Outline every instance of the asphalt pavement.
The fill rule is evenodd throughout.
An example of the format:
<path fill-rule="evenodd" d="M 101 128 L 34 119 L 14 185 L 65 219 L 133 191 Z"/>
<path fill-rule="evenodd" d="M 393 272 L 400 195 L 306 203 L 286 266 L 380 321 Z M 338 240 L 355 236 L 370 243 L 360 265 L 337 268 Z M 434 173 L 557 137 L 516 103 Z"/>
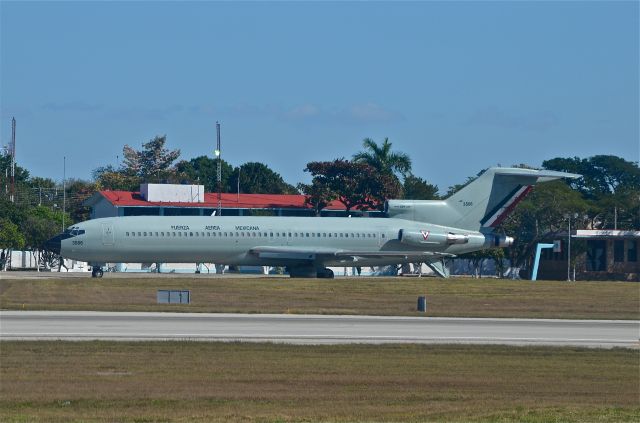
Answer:
<path fill-rule="evenodd" d="M 102 312 L 28 311 L 1 311 L 0 316 L 0 341 L 15 340 L 177 340 L 273 342 L 297 344 L 397 343 L 446 344 L 451 343 L 480 344 L 577 346 L 603 348 L 621 347 L 640 348 L 640 321 L 600 320 L 462 318 L 355 316 L 238 314 Z"/>

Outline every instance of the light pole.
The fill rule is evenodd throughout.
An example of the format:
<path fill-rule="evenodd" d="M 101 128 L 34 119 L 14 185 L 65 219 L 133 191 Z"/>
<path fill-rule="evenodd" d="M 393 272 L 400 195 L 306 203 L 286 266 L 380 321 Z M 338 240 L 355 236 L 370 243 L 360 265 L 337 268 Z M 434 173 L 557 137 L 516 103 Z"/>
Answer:
<path fill-rule="evenodd" d="M 221 216 L 221 191 L 222 187 L 221 178 L 221 151 L 220 128 L 220 124 L 216 121 L 217 141 L 217 145 L 216 149 L 214 153 L 217 159 L 217 201 L 218 199 L 217 206 L 217 216 Z"/>
<path fill-rule="evenodd" d="M 62 225 L 62 231 L 66 230 L 65 229 L 65 224 L 66 202 L 66 156 L 63 156 L 63 204 Z"/>
<path fill-rule="evenodd" d="M 578 216 L 578 213 L 574 213 L 573 215 L 569 213 L 564 215 L 566 219 L 567 217 L 568 221 L 568 231 L 567 256 L 568 254 L 567 261 L 567 281 L 571 281 L 571 274 L 570 270 L 571 262 L 571 219 L 572 215 L 576 220 Z"/>

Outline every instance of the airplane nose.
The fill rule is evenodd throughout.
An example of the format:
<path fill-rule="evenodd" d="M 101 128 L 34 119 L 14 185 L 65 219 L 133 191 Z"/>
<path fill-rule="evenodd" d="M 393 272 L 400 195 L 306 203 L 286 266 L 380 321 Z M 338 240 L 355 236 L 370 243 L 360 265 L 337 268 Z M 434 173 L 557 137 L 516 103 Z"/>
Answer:
<path fill-rule="evenodd" d="M 54 252 L 55 254 L 59 255 L 61 250 L 61 242 L 63 238 L 63 234 L 60 234 L 44 242 L 44 249 L 50 251 Z"/>

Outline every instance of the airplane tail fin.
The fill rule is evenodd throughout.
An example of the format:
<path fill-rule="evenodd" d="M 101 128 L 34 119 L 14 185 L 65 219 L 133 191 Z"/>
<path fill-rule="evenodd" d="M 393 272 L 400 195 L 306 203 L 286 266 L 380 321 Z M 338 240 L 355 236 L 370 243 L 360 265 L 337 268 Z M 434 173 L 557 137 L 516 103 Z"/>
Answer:
<path fill-rule="evenodd" d="M 578 178 L 582 175 L 553 171 L 516 168 L 490 168 L 476 179 L 450 197 L 445 200 L 388 200 L 387 205 L 387 212 L 390 217 L 426 222 L 439 225 L 484 232 L 490 232 L 504 220 L 521 200 L 531 191 L 533 184 L 564 178 Z"/>

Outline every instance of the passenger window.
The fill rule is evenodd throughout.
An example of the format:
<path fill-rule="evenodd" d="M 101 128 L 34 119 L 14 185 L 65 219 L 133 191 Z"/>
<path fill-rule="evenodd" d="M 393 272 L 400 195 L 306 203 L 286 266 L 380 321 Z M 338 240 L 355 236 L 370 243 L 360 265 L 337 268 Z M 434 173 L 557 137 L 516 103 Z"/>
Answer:
<path fill-rule="evenodd" d="M 254 232 L 252 232 L 252 236 L 255 237 L 256 237 L 256 233 Z"/>
<path fill-rule="evenodd" d="M 328 235 L 326 233 L 322 233 L 323 237 L 326 237 Z"/>
<path fill-rule="evenodd" d="M 288 233 L 288 236 L 291 237 L 292 235 L 292 233 Z"/>
<path fill-rule="evenodd" d="M 178 232 L 178 236 L 181 237 L 182 235 L 182 233 L 180 232 Z"/>
<path fill-rule="evenodd" d="M 381 234 L 381 238 L 385 239 L 383 238 L 385 238 L 385 234 Z"/>
<path fill-rule="evenodd" d="M 269 237 L 273 237 L 273 233 L 271 231 L 269 235 L 271 236 Z"/>
<path fill-rule="evenodd" d="M 306 233 L 306 237 L 309 237 L 309 233 Z"/>
<path fill-rule="evenodd" d="M 315 233 L 311 233 L 311 236 L 314 237 L 315 237 Z"/>
<path fill-rule="evenodd" d="M 321 237 L 321 234 L 319 233 L 317 233 L 317 237 Z"/>
<path fill-rule="evenodd" d="M 126 232 L 126 236 L 129 236 L 129 232 Z"/>

